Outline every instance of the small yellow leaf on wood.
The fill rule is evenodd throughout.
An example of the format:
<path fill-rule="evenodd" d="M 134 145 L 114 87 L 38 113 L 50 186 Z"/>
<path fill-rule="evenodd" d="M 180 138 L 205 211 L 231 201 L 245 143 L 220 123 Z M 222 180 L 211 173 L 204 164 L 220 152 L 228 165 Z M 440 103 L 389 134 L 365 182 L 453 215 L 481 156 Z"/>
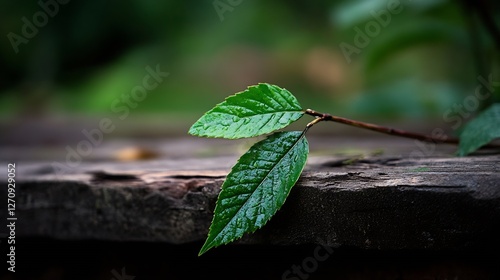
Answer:
<path fill-rule="evenodd" d="M 115 155 L 115 158 L 120 161 L 133 161 L 150 159 L 159 157 L 159 154 L 155 151 L 140 147 L 128 147 L 118 151 Z"/>

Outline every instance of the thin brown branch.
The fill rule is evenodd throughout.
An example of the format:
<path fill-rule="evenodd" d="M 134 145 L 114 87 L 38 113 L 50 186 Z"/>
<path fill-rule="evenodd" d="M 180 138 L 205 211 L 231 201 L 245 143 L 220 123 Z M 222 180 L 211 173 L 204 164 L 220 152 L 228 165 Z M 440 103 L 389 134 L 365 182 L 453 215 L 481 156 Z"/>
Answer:
<path fill-rule="evenodd" d="M 460 139 L 447 137 L 445 138 L 437 138 L 422 134 L 410 132 L 402 130 L 390 128 L 374 124 L 357 121 L 344 118 L 324 113 L 322 113 L 309 109 L 304 112 L 307 114 L 316 117 L 315 121 L 310 123 L 309 127 L 320 121 L 331 121 L 374 131 L 386 134 L 419 140 L 438 144 L 442 143 L 453 144 L 458 144 Z M 497 149 L 500 145 L 490 144 L 482 147 L 496 147 Z"/>

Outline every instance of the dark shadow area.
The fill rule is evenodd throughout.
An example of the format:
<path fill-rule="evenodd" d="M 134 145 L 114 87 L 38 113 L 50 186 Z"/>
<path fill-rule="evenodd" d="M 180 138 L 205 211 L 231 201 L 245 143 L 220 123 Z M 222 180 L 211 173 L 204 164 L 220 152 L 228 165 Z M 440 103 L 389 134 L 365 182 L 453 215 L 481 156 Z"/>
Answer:
<path fill-rule="evenodd" d="M 16 273 L 2 272 L 1 280 L 16 279 L 49 279 L 53 280 L 64 279 L 114 279 L 118 280 L 165 279 L 355 279 L 500 279 L 500 256 L 496 252 L 474 251 L 449 252 L 415 251 L 370 251 L 348 248 L 327 248 L 316 245 L 292 246 L 238 245 L 226 245 L 210 251 L 200 257 L 196 256 L 202 244 L 197 242 L 183 245 L 175 245 L 154 243 L 78 241 L 57 241 L 46 239 L 19 239 L 16 245 Z"/>

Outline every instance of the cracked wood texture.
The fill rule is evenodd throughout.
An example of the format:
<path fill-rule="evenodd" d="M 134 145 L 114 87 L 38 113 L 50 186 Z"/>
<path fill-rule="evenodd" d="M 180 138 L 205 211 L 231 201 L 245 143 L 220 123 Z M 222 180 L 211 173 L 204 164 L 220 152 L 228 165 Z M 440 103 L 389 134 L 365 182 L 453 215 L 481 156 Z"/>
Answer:
<path fill-rule="evenodd" d="M 235 242 L 241 244 L 265 244 L 288 245 L 316 243 L 331 246 L 351 246 L 366 249 L 428 249 L 437 250 L 499 247 L 497 239 L 500 234 L 500 155 L 484 153 L 462 158 L 451 156 L 452 147 L 436 149 L 431 157 L 411 159 L 410 154 L 416 147 L 406 140 L 374 140 L 368 144 L 359 140 L 344 142 L 371 150 L 375 147 L 385 146 L 390 153 L 379 155 L 343 155 L 323 149 L 333 144 L 329 141 L 310 138 L 312 150 L 304 171 L 284 205 L 262 229 Z M 195 141 L 180 139 L 176 143 L 161 144 L 170 147 L 163 150 L 168 156 L 143 161 L 121 162 L 101 157 L 112 148 L 108 146 L 94 152 L 102 158 L 85 161 L 63 174 L 54 174 L 51 160 L 37 159 L 34 153 L 30 160 L 20 152 L 16 161 L 16 237 L 47 237 L 64 240 L 145 241 L 179 244 L 203 241 L 206 237 L 219 191 L 225 176 L 242 152 L 241 147 L 228 154 L 194 155 L 197 147 L 205 147 L 205 139 Z M 212 150 L 229 149 L 228 141 L 216 142 L 210 140 Z M 0 196 L 7 197 L 7 188 L 0 188 Z M 5 220 L 7 211 L 1 211 L 0 219 Z M 188 149 L 192 153 L 187 157 L 180 155 Z M 1 179 L 6 182 L 5 171 Z"/>

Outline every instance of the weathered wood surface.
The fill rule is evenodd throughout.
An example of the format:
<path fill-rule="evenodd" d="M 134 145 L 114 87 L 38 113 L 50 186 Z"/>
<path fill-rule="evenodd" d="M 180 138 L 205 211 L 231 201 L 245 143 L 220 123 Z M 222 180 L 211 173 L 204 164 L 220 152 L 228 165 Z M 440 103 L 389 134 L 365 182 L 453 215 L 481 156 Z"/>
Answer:
<path fill-rule="evenodd" d="M 500 225 L 500 155 L 479 155 L 462 158 L 453 157 L 447 148 L 435 151 L 432 157 L 413 159 L 403 153 L 395 153 L 400 146 L 388 143 L 394 153 L 349 160 L 352 156 L 338 155 L 318 156 L 329 153 L 313 150 L 304 172 L 281 210 L 260 230 L 237 241 L 241 243 L 281 244 L 285 245 L 311 243 L 333 246 L 353 246 L 363 248 L 394 249 L 458 249 L 499 247 Z M 16 236 L 42 236 L 60 239 L 82 240 L 86 239 L 136 241 L 157 241 L 178 244 L 204 240 L 212 218 L 212 213 L 221 184 L 240 153 L 234 151 L 223 156 L 160 158 L 146 161 L 120 162 L 108 160 L 82 163 L 65 174 L 55 174 L 50 160 L 29 162 L 22 156 L 17 164 L 16 207 Z M 407 152 L 416 148 L 403 140 Z M 0 196 L 6 198 L 6 188 L 1 188 Z M 6 210 L 0 212 L 0 219 L 5 220 Z M 4 182 L 6 174 L 0 174 Z"/>

